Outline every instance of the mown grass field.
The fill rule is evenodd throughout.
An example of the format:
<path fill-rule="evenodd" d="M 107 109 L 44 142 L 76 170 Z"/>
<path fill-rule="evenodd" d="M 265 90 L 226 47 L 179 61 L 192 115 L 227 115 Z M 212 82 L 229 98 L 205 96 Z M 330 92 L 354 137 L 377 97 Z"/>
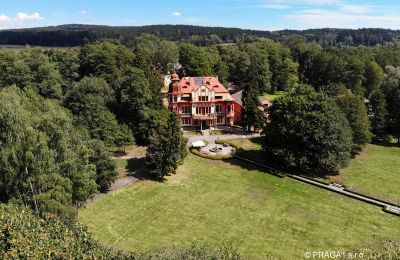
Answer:
<path fill-rule="evenodd" d="M 127 250 L 137 250 L 164 246 L 190 244 L 193 240 L 206 242 L 213 246 L 225 242 L 230 242 L 238 247 L 243 256 L 251 259 L 264 258 L 271 255 L 273 259 L 302 259 L 305 251 L 334 250 L 354 250 L 385 239 L 400 239 L 400 218 L 384 212 L 379 208 L 289 179 L 281 179 L 267 174 L 235 160 L 228 162 L 212 161 L 188 155 L 184 165 L 180 167 L 176 175 L 170 176 L 166 182 L 162 183 L 147 181 L 136 183 L 104 198 L 100 201 L 79 212 L 79 221 L 86 225 L 103 243 Z"/>
<path fill-rule="evenodd" d="M 364 151 L 356 158 L 352 160 L 348 168 L 344 169 L 340 176 L 331 178 L 342 183 L 349 188 L 362 193 L 398 203 L 400 202 L 400 147 L 392 146 L 392 147 L 372 145 L 368 145 Z"/>
<path fill-rule="evenodd" d="M 367 195 L 391 202 L 400 205 L 400 146 L 381 146 L 369 144 L 360 155 L 350 161 L 349 166 L 341 171 L 340 175 L 334 176 L 329 176 L 326 178 L 320 178 L 321 181 L 341 183 L 351 190 Z M 240 146 L 245 150 L 244 156 L 255 161 L 265 163 L 267 160 L 260 151 L 262 142 L 261 138 L 254 138 L 250 139 L 234 139 L 228 140 Z"/>

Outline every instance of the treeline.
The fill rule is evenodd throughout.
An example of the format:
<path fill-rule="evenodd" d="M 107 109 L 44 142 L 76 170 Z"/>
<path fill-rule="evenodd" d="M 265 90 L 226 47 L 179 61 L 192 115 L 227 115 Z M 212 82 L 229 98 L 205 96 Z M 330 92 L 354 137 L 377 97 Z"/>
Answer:
<path fill-rule="evenodd" d="M 59 26 L 27 29 L 5 30 L 0 31 L 0 44 L 7 45 L 19 45 L 48 46 L 66 47 L 79 46 L 83 45 L 86 40 L 91 42 L 100 41 L 110 41 L 130 47 L 134 46 L 135 38 L 140 35 L 145 34 L 151 34 L 163 39 L 178 42 L 187 42 L 202 46 L 207 46 L 215 44 L 232 43 L 248 43 L 256 41 L 260 39 L 270 39 L 281 42 L 293 35 L 300 35 L 306 38 L 308 42 L 315 42 L 324 47 L 349 46 L 373 46 L 396 42 L 399 40 L 400 34 L 399 30 L 367 28 L 354 30 L 348 29 L 335 29 L 331 28 L 302 30 L 290 30 L 272 31 L 250 30 L 235 28 L 211 27 L 184 25 L 160 25 L 119 27 L 91 25 L 77 25 L 63 25 Z"/>
<path fill-rule="evenodd" d="M 170 112 L 163 106 L 161 90 L 163 86 L 162 72 L 167 70 L 178 61 L 179 51 L 177 46 L 170 42 L 164 41 L 152 36 L 145 36 L 137 38 L 133 49 L 109 43 L 87 44 L 78 49 L 58 50 L 44 50 L 37 48 L 18 50 L 0 49 L 0 203 L 14 203 L 31 207 L 39 215 L 54 213 L 68 220 L 74 219 L 78 209 L 97 193 L 106 191 L 117 177 L 114 162 L 109 158 L 111 152 L 136 143 L 149 146 L 146 162 L 146 166 L 149 178 L 163 180 L 164 176 L 173 173 L 186 155 L 186 141 L 182 136 L 179 119 L 176 114 Z"/>

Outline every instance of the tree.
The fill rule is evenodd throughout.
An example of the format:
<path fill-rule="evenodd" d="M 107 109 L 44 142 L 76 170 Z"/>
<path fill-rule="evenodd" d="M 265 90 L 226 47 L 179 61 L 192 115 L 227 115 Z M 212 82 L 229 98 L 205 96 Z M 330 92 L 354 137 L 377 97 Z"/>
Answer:
<path fill-rule="evenodd" d="M 99 192 L 105 192 L 111 185 L 115 181 L 118 176 L 118 172 L 114 169 L 116 168 L 115 164 L 109 157 L 109 153 L 107 152 L 107 148 L 102 141 L 98 140 L 92 140 L 88 142 L 88 147 L 92 150 L 88 161 L 96 166 L 96 182 L 99 188 Z"/>
<path fill-rule="evenodd" d="M 350 153 L 352 145 L 352 140 L 351 129 L 345 116 L 331 99 L 324 94 L 316 92 L 312 87 L 305 85 L 301 85 L 283 96 L 275 100 L 273 105 L 269 110 L 269 122 L 265 129 L 265 142 L 263 147 L 271 163 L 275 161 L 278 166 L 286 169 L 299 171 L 306 174 L 325 174 L 338 172 L 340 168 L 346 165 L 350 158 Z"/>
<path fill-rule="evenodd" d="M 124 75 L 121 80 L 120 99 L 119 103 L 120 105 L 118 114 L 122 115 L 122 117 L 127 125 L 132 129 L 138 142 L 143 143 L 148 142 L 149 130 L 153 126 L 151 125 L 152 107 L 152 93 L 150 88 L 150 84 L 147 80 L 142 70 L 137 68 L 129 67 L 124 71 Z"/>
<path fill-rule="evenodd" d="M 146 169 L 149 175 L 154 178 L 162 181 L 166 175 L 175 174 L 178 167 L 183 161 L 187 153 L 186 142 L 188 141 L 183 138 L 179 118 L 176 112 L 169 112 L 165 110 L 160 114 L 157 128 L 151 130 L 150 141 L 146 156 Z"/>
<path fill-rule="evenodd" d="M 346 93 L 348 94 L 338 96 L 336 99 L 336 102 L 341 110 L 343 111 L 347 118 L 349 122 L 352 132 L 353 147 L 352 152 L 355 153 L 360 152 L 365 145 L 371 141 L 372 136 L 370 130 L 370 122 L 368 117 L 367 108 L 363 101 L 363 100 L 351 93 Z"/>
<path fill-rule="evenodd" d="M 38 93 L 45 97 L 52 98 L 61 98 L 62 94 L 61 87 L 61 76 L 55 66 L 49 62 L 49 58 L 38 48 L 28 48 L 21 51 L 16 51 L 4 50 L 0 51 L 0 68 L 2 72 L 0 74 L 0 86 L 5 87 L 15 84 L 22 89 L 29 86 L 34 88 Z"/>
<path fill-rule="evenodd" d="M 190 76 L 208 76 L 215 75 L 213 68 L 216 65 L 215 60 L 210 52 L 206 51 L 206 49 L 193 45 L 193 44 L 186 43 L 179 46 L 180 59 L 179 62 L 183 67 L 185 75 Z"/>
<path fill-rule="evenodd" d="M 118 123 L 115 115 L 108 109 L 107 104 L 112 102 L 114 93 L 105 80 L 101 78 L 91 77 L 86 77 L 81 80 L 73 84 L 71 88 L 67 92 L 64 101 L 64 105 L 72 111 L 75 116 L 76 122 L 86 127 L 89 131 L 92 138 L 98 139 L 104 141 L 109 146 L 119 145 L 122 139 L 133 143 L 134 140 L 132 132 L 126 131 L 123 125 Z"/>
<path fill-rule="evenodd" d="M 365 85 L 366 91 L 366 96 L 368 97 L 373 91 L 378 89 L 382 84 L 384 77 L 384 73 L 381 67 L 374 61 L 371 61 L 366 64 L 365 71 L 365 81 L 363 85 Z"/>
<path fill-rule="evenodd" d="M 62 79 L 62 83 L 63 95 L 67 90 L 71 86 L 73 82 L 77 81 L 79 78 L 79 59 L 78 54 L 80 53 L 76 49 L 60 50 L 56 49 L 52 49 L 46 53 L 49 57 L 50 63 L 54 64 L 55 68 L 60 72 Z"/>
<path fill-rule="evenodd" d="M 385 75 L 383 83 L 382 88 L 385 94 L 386 98 L 388 113 L 388 128 L 389 132 L 397 137 L 399 144 L 400 142 L 400 67 L 387 66 L 385 70 Z"/>
<path fill-rule="evenodd" d="M 136 38 L 135 41 L 134 51 L 136 55 L 136 62 L 137 66 L 143 69 L 147 67 L 153 67 L 158 70 L 165 74 L 172 71 L 174 65 L 178 63 L 179 57 L 179 49 L 175 43 L 169 41 L 163 40 L 153 35 L 147 34 L 143 34 Z"/>
<path fill-rule="evenodd" d="M 384 93 L 380 89 L 376 89 L 370 94 L 371 114 L 371 119 L 373 138 L 374 143 L 382 143 L 386 142 L 387 130 L 387 114 L 388 116 L 386 100 Z"/>
<path fill-rule="evenodd" d="M 243 108 L 244 112 L 242 118 L 241 123 L 245 130 L 250 131 L 258 129 L 262 129 L 264 125 L 264 117 L 263 113 L 260 109 L 260 102 L 256 91 L 252 88 L 248 89 L 246 88 L 243 92 Z"/>
<path fill-rule="evenodd" d="M 75 207 L 79 207 L 97 191 L 97 186 L 95 180 L 95 166 L 89 162 L 90 150 L 87 145 L 87 139 L 77 130 L 73 124 L 71 115 L 54 100 L 47 100 L 39 96 L 33 89 L 27 88 L 22 91 L 13 86 L 0 91 L 0 134 L 0 201 L 5 202 L 13 201 L 17 203 L 31 206 L 37 213 L 52 212 L 67 218 L 73 218 L 76 213 Z"/>
<path fill-rule="evenodd" d="M 246 74 L 246 78 L 245 89 L 253 89 L 257 95 L 261 95 L 266 92 L 271 92 L 271 82 L 270 82 L 272 74 L 271 73 L 268 58 L 268 53 L 259 49 L 254 45 L 248 45 L 244 50 L 249 54 L 250 64 L 248 70 Z"/>

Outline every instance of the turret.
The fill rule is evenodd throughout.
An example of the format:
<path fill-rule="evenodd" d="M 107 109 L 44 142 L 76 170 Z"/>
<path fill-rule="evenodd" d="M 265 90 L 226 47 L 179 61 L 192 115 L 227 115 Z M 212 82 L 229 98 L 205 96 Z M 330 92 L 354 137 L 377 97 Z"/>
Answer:
<path fill-rule="evenodd" d="M 170 85 L 169 86 L 169 93 L 175 94 L 179 94 L 182 93 L 181 87 L 179 82 L 180 80 L 178 75 L 174 72 L 172 75 L 171 80 L 172 81 Z"/>

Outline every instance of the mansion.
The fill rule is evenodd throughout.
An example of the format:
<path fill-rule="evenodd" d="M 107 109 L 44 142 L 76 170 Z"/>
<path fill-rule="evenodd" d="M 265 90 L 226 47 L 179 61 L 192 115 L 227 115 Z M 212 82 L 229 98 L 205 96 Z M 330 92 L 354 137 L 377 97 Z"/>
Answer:
<path fill-rule="evenodd" d="M 231 126 L 236 123 L 238 116 L 235 117 L 235 99 L 219 81 L 216 77 L 183 77 L 181 80 L 175 72 L 171 77 L 171 81 L 167 95 L 168 103 L 168 109 L 176 111 L 180 116 L 182 127 L 197 127 L 203 130 L 211 127 L 224 126 Z"/>

